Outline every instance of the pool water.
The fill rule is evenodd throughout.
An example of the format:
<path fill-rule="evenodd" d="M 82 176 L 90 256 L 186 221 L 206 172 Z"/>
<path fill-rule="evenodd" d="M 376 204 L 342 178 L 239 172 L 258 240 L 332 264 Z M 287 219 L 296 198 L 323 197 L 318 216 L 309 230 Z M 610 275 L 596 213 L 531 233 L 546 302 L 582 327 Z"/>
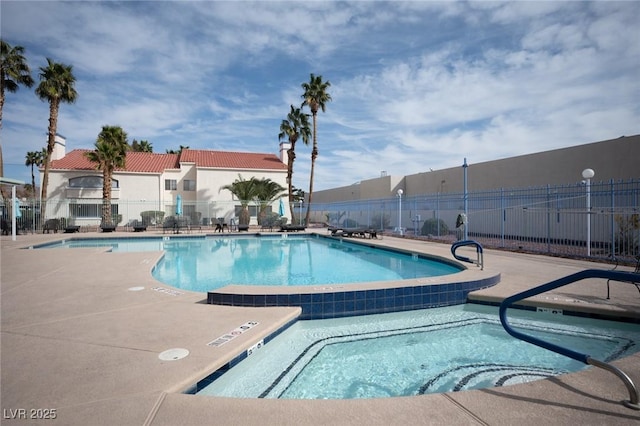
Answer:
<path fill-rule="evenodd" d="M 459 272 L 463 269 L 453 262 L 449 263 L 389 250 L 379 249 L 353 243 L 320 237 L 290 236 L 285 234 L 286 238 L 265 236 L 192 238 L 69 240 L 59 245 L 50 245 L 46 247 L 107 247 L 114 252 L 151 251 L 164 250 L 165 254 L 152 271 L 154 278 L 168 285 L 191 291 L 206 292 L 232 284 L 272 286 L 301 286 L 398 280 L 446 275 Z"/>
<path fill-rule="evenodd" d="M 207 291 L 231 284 L 273 286 L 303 286 L 327 284 L 398 280 L 445 275 L 460 272 L 461 268 L 452 264 L 414 257 L 406 254 L 317 237 L 249 238 L 215 238 L 186 243 L 176 241 L 164 244 L 165 256 L 154 269 L 153 276 L 160 281 L 182 289 L 197 291 Z"/>
<path fill-rule="evenodd" d="M 496 308 L 470 304 L 451 307 L 337 319 L 305 321 L 299 321 L 196 393 L 203 395 L 254 398 L 329 399 L 378 398 L 448 392 L 517 384 L 589 368 L 584 364 L 513 338 L 501 327 Z M 607 362 L 640 351 L 640 331 L 636 325 L 565 316 L 509 310 L 510 323 L 529 333 Z"/>

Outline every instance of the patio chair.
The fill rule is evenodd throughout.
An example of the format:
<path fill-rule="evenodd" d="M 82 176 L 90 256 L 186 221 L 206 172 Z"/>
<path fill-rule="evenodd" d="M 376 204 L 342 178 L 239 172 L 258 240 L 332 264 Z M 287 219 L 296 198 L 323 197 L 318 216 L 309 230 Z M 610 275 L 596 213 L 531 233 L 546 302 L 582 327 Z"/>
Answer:
<path fill-rule="evenodd" d="M 60 228 L 61 229 L 60 219 L 47 219 L 43 227 L 43 233 L 50 233 L 48 232 L 52 231 L 56 234 Z"/>
<path fill-rule="evenodd" d="M 190 232 L 197 229 L 199 231 L 203 230 L 202 229 L 202 225 L 201 227 L 200 221 L 194 220 L 193 219 L 188 217 L 187 220 L 188 229 Z"/>
<path fill-rule="evenodd" d="M 225 228 L 230 232 L 230 230 L 226 222 L 224 217 L 221 217 L 216 219 L 215 232 L 224 232 Z M 232 219 L 231 219 L 232 221 L 234 220 Z"/>
<path fill-rule="evenodd" d="M 634 274 L 638 274 L 638 278 L 637 279 L 632 281 L 628 281 L 629 284 L 635 285 L 640 294 L 640 255 L 636 255 L 636 263 L 635 268 L 633 272 Z M 607 282 L 607 299 L 610 299 L 610 281 L 616 281 L 614 280 L 608 279 Z M 616 270 L 616 269 L 619 265 L 619 260 L 618 258 L 614 258 L 616 262 L 616 263 L 615 267 L 611 270 Z"/>
<path fill-rule="evenodd" d="M 179 234 L 181 229 L 185 230 L 190 231 L 190 218 L 188 217 L 183 216 L 179 216 L 175 218 L 174 231 L 174 233 Z"/>
<path fill-rule="evenodd" d="M 162 226 L 163 232 L 164 234 L 168 229 L 170 232 L 174 232 L 176 227 L 176 220 L 174 216 L 169 216 L 164 219 Z"/>

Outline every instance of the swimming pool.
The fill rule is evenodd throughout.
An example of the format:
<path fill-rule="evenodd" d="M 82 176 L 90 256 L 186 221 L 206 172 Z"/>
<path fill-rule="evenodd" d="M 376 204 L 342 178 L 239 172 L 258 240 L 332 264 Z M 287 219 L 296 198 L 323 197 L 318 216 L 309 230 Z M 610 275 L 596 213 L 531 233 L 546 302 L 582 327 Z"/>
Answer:
<path fill-rule="evenodd" d="M 455 262 L 366 246 L 341 240 L 307 236 L 290 236 L 283 234 L 288 238 L 262 236 L 187 238 L 153 238 L 67 240 L 60 244 L 46 247 L 71 248 L 106 247 L 115 252 L 148 251 L 165 251 L 164 257 L 153 267 L 152 275 L 159 281 L 177 288 L 200 292 L 210 291 L 232 284 L 270 286 L 309 286 L 396 280 L 441 276 L 460 272 L 464 269 Z"/>
<path fill-rule="evenodd" d="M 467 305 L 398 313 L 314 321 L 298 321 L 271 341 L 227 371 L 223 370 L 199 383 L 195 393 L 202 395 L 253 398 L 315 399 L 345 399 L 405 396 L 476 389 L 516 384 L 589 368 L 582 363 L 512 338 L 502 328 L 495 307 Z M 581 318 L 520 311 L 509 314 L 512 324 L 548 341 L 557 342 L 607 362 L 630 355 L 640 350 L 640 332 L 637 325 Z"/>
<path fill-rule="evenodd" d="M 115 252 L 144 251 L 163 251 L 163 257 L 153 268 L 152 273 L 155 278 L 168 285 L 192 291 L 206 291 L 208 304 L 244 307 L 288 306 L 302 307 L 301 319 L 322 319 L 448 306 L 465 303 L 469 292 L 493 286 L 500 281 L 500 273 L 478 268 L 466 268 L 455 261 L 440 257 L 401 251 L 376 245 L 372 242 L 353 242 L 311 234 L 305 236 L 257 235 L 250 236 L 210 236 L 190 237 L 71 239 L 30 248 L 102 248 Z M 315 284 L 308 278 L 316 273 L 340 282 Z M 275 276 L 280 273 L 275 285 L 264 285 L 268 275 Z M 328 250 L 335 252 L 329 262 L 323 253 Z M 320 257 L 311 257 L 318 246 Z M 300 279 L 303 285 L 288 280 L 291 278 Z"/>

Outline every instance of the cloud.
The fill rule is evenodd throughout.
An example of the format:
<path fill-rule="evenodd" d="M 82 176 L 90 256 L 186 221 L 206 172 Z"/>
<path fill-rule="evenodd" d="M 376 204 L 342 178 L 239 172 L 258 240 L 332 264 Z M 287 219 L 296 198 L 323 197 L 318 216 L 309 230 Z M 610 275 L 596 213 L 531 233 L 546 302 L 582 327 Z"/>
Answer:
<path fill-rule="evenodd" d="M 279 126 L 292 105 L 300 107 L 303 83 L 312 72 L 330 81 L 332 100 L 318 117 L 318 140 L 320 152 L 315 171 L 315 189 L 331 188 L 378 176 L 382 169 L 395 176 L 460 165 L 463 157 L 476 162 L 638 133 L 640 88 L 637 75 L 640 58 L 637 24 L 640 19 L 640 2 L 269 2 L 28 2 L 6 1 L 2 3 L 3 37 L 13 44 L 24 46 L 35 76 L 47 57 L 73 65 L 79 97 L 74 105 L 61 105 L 59 131 L 68 138 L 69 148 L 91 148 L 103 124 L 121 125 L 131 138 L 148 139 L 158 153 L 183 145 L 197 148 L 278 153 Z M 35 97 L 32 90 L 23 89 L 6 97 L 2 134 L 5 161 L 20 166 L 27 150 L 41 149 L 47 128 L 48 105 Z M 293 184 L 308 189 L 310 147 L 299 144 Z"/>

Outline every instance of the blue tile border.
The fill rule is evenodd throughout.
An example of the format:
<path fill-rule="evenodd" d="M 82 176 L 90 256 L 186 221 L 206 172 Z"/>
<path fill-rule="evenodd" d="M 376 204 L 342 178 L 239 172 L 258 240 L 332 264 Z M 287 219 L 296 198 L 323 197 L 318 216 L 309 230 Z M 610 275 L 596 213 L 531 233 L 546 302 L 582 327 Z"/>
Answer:
<path fill-rule="evenodd" d="M 207 304 L 246 307 L 287 306 L 298 306 L 303 308 L 299 320 L 335 318 L 421 309 L 449 306 L 466 303 L 468 293 L 493 286 L 501 280 L 499 274 L 482 279 L 455 283 L 406 286 L 381 289 L 334 291 L 326 291 L 315 293 L 274 294 L 270 293 L 249 295 L 227 293 L 219 290 L 208 292 L 207 297 Z"/>

